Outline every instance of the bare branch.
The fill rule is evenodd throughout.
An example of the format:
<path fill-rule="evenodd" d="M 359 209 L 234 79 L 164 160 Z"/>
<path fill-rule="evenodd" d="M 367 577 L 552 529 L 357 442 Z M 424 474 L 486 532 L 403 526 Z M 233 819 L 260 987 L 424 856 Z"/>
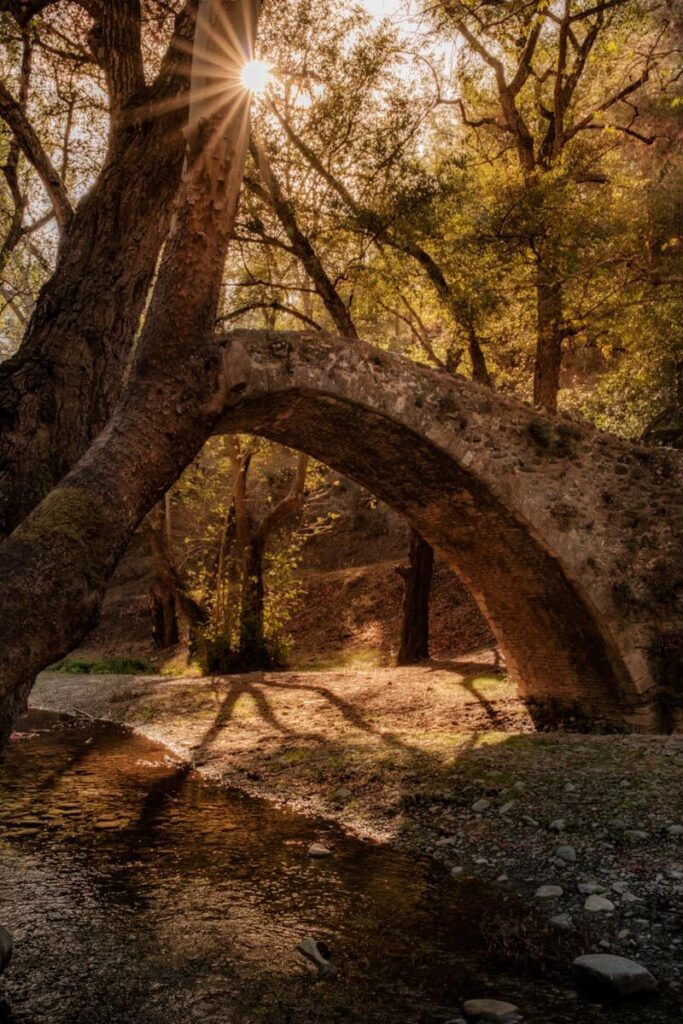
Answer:
<path fill-rule="evenodd" d="M 73 211 L 66 190 L 58 172 L 52 163 L 35 131 L 18 102 L 13 97 L 3 82 L 0 80 L 0 114 L 12 131 L 24 155 L 35 169 L 45 187 L 51 201 L 60 230 L 64 232 L 72 219 Z"/>
<path fill-rule="evenodd" d="M 314 320 L 295 308 L 283 303 L 276 301 L 267 302 L 263 301 L 256 301 L 246 305 L 242 306 L 217 319 L 216 325 L 236 320 L 247 313 L 257 309 L 269 309 L 293 316 L 312 328 L 319 331 L 323 330 L 322 326 Z"/>

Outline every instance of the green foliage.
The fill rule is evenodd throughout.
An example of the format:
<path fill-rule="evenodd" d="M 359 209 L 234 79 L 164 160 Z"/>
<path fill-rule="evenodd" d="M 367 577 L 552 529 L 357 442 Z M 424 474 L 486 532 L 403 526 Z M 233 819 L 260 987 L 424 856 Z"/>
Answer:
<path fill-rule="evenodd" d="M 145 659 L 131 656 L 121 656 L 92 661 L 78 658 L 64 658 L 50 667 L 50 671 L 72 674 L 102 674 L 131 675 L 154 674 L 156 670 L 154 666 Z"/>
<path fill-rule="evenodd" d="M 229 636 L 211 627 L 201 631 L 200 635 L 194 642 L 194 651 L 199 661 L 203 675 L 226 675 L 257 671 L 281 670 L 286 667 L 286 652 L 277 639 L 253 640 L 242 647 L 234 644 Z"/>
<path fill-rule="evenodd" d="M 205 674 L 284 668 L 287 664 L 290 644 L 289 625 L 304 592 L 299 572 L 304 535 L 298 521 L 285 521 L 267 538 L 263 558 L 263 618 L 251 629 L 245 609 L 245 587 L 254 585 L 254 578 L 245 576 L 246 552 L 242 545 L 232 503 L 235 486 L 236 459 L 248 459 L 246 528 L 252 537 L 292 486 L 292 453 L 280 446 L 253 438 L 233 439 L 215 438 L 183 476 L 173 493 L 176 546 L 185 551 L 180 561 L 188 590 L 208 614 L 206 623 L 193 626 L 192 650 Z M 317 478 L 315 469 L 309 479 Z"/>

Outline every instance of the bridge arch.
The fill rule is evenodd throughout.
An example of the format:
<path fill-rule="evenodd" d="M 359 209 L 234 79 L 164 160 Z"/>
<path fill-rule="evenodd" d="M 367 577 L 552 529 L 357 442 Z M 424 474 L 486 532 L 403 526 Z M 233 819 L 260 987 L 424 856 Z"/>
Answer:
<path fill-rule="evenodd" d="M 662 679 L 661 637 L 680 635 L 680 610 L 662 578 L 654 588 L 646 570 L 670 556 L 681 570 L 680 545 L 676 553 L 676 530 L 681 524 L 674 497 L 681 467 L 674 453 L 647 450 L 561 418 L 542 416 L 523 404 L 360 343 L 318 334 L 236 331 L 225 342 L 224 376 L 231 397 L 219 430 L 255 433 L 304 451 L 361 484 L 405 516 L 462 577 L 490 624 L 523 697 L 544 717 L 576 715 L 618 726 L 656 728 Z M 655 487 L 671 518 L 653 511 L 647 487 Z M 675 567 L 670 563 L 665 573 L 674 590 Z"/>

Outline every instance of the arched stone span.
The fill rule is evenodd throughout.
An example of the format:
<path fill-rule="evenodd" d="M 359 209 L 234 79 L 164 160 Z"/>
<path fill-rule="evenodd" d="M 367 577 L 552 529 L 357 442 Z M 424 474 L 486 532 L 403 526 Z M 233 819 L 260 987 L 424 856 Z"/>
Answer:
<path fill-rule="evenodd" d="M 672 726 L 679 719 L 683 564 L 680 493 L 681 461 L 678 453 L 638 446 L 561 417 L 544 416 L 521 403 L 366 345 L 315 333 L 235 331 L 226 340 L 223 391 L 231 396 L 220 430 L 256 433 L 305 451 L 357 481 L 402 513 L 460 574 L 489 620 L 523 696 L 543 709 L 647 729 Z"/>

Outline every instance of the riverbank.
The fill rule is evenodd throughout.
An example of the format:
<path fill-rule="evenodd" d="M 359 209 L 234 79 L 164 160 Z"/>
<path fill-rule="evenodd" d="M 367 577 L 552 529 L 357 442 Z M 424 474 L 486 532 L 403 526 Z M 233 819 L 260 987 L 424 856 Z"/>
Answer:
<path fill-rule="evenodd" d="M 206 776 L 284 807 L 337 822 L 351 835 L 433 855 L 451 870 L 498 883 L 539 907 L 562 928 L 576 930 L 594 951 L 609 951 L 633 958 L 649 967 L 675 1000 L 683 997 L 683 736 L 600 736 L 534 732 L 529 714 L 487 654 L 442 666 L 350 672 L 255 674 L 227 679 L 190 679 L 42 674 L 32 694 L 33 706 L 121 723 L 168 746 Z M 589 895 L 601 895 L 596 911 L 585 908 Z M 536 895 L 544 885 L 549 895 Z"/>

